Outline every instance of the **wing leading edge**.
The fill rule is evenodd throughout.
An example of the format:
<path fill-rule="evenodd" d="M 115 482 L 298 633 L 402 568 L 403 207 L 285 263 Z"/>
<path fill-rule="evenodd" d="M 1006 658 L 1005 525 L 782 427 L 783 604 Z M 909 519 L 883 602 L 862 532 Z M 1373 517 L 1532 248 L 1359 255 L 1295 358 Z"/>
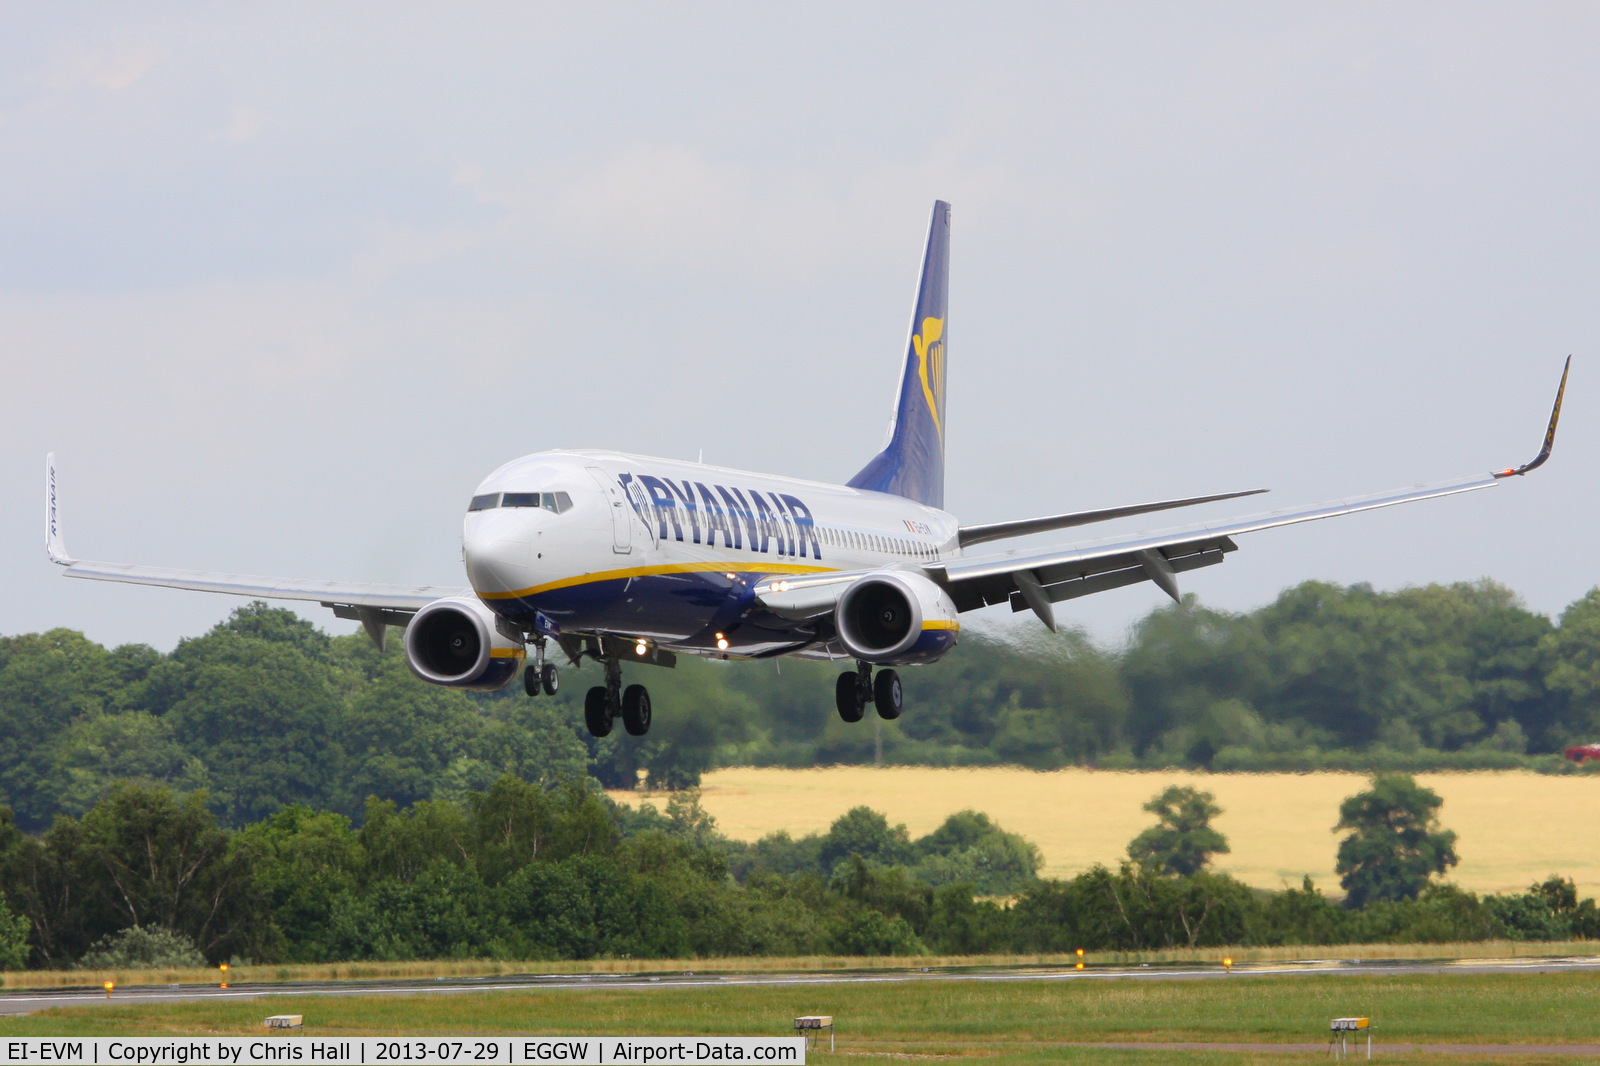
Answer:
<path fill-rule="evenodd" d="M 1236 548 L 1233 536 L 1493 487 L 1506 478 L 1523 475 L 1544 464 L 1551 452 L 1570 365 L 1568 356 L 1540 453 L 1527 464 L 1482 475 L 1229 519 L 1094 540 L 1031 552 L 1008 551 L 926 565 L 927 573 L 944 585 L 961 612 L 1009 602 L 1013 611 L 1032 610 L 1048 628 L 1055 630 L 1053 603 L 1150 580 L 1177 601 L 1179 595 L 1176 574 L 1219 563 Z"/>

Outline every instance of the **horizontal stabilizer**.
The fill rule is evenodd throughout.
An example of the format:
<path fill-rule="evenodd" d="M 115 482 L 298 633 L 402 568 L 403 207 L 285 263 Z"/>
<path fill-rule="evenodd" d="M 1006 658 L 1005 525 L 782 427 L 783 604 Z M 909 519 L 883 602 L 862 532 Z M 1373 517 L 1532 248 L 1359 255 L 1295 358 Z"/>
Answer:
<path fill-rule="evenodd" d="M 963 527 L 958 531 L 959 543 L 963 548 L 988 541 L 1022 536 L 1171 509 L 1208 503 L 1264 493 L 1266 488 L 1236 492 L 1063 514 L 1038 518 Z"/>

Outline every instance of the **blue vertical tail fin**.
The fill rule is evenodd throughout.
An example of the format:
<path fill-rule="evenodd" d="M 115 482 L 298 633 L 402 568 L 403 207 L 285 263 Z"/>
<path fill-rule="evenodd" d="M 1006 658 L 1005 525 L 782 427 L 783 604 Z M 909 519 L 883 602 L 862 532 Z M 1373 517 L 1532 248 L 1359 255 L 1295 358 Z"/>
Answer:
<path fill-rule="evenodd" d="M 847 483 L 853 488 L 896 494 L 942 510 L 944 498 L 945 369 L 950 213 L 949 203 L 935 201 L 914 308 L 904 370 L 887 446 Z"/>

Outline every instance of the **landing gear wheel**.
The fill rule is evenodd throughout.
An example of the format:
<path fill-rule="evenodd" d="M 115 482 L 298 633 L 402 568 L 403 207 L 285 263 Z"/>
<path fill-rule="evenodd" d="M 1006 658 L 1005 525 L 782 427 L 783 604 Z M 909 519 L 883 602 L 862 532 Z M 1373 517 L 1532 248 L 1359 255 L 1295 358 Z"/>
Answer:
<path fill-rule="evenodd" d="M 857 677 L 855 671 L 846 671 L 839 676 L 836 686 L 836 702 L 839 715 L 844 722 L 853 723 L 861 721 L 864 714 L 864 706 L 858 694 Z"/>
<path fill-rule="evenodd" d="M 524 671 L 523 677 L 525 690 L 529 697 L 537 697 L 540 693 L 540 681 L 538 671 L 530 665 Z"/>
<path fill-rule="evenodd" d="M 541 680 L 543 691 L 548 695 L 552 696 L 556 695 L 560 687 L 557 667 L 552 663 L 547 663 L 543 666 Z"/>
<path fill-rule="evenodd" d="M 622 718 L 627 733 L 633 736 L 644 736 L 650 728 L 652 711 L 650 697 L 645 686 L 636 684 L 628 687 L 623 694 L 622 705 Z"/>
<path fill-rule="evenodd" d="M 877 672 L 874 682 L 874 700 L 879 716 L 886 720 L 895 720 L 901 715 L 903 696 L 901 684 L 896 671 L 888 668 Z"/>
<path fill-rule="evenodd" d="M 586 693 L 584 714 L 586 726 L 591 735 L 596 738 L 603 738 L 611 732 L 613 723 L 613 716 L 607 700 L 607 692 L 604 686 L 594 686 Z"/>

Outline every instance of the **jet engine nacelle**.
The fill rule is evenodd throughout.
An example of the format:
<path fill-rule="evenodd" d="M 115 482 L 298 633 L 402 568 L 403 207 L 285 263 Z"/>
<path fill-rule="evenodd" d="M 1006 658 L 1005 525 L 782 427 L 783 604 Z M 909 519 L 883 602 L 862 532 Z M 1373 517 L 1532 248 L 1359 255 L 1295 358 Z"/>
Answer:
<path fill-rule="evenodd" d="M 907 665 L 933 662 L 954 647 L 959 633 L 956 607 L 944 590 L 935 582 L 917 573 L 883 570 L 858 578 L 840 595 L 835 612 L 835 623 L 840 641 L 853 658 L 879 665 Z"/>
<path fill-rule="evenodd" d="M 493 613 L 479 601 L 463 597 L 453 597 L 434 601 L 418 611 L 405 629 L 404 644 L 408 665 L 418 677 L 433 684 L 484 691 L 497 691 L 515 678 L 525 656 L 524 645 L 507 638 L 497 630 Z"/>

